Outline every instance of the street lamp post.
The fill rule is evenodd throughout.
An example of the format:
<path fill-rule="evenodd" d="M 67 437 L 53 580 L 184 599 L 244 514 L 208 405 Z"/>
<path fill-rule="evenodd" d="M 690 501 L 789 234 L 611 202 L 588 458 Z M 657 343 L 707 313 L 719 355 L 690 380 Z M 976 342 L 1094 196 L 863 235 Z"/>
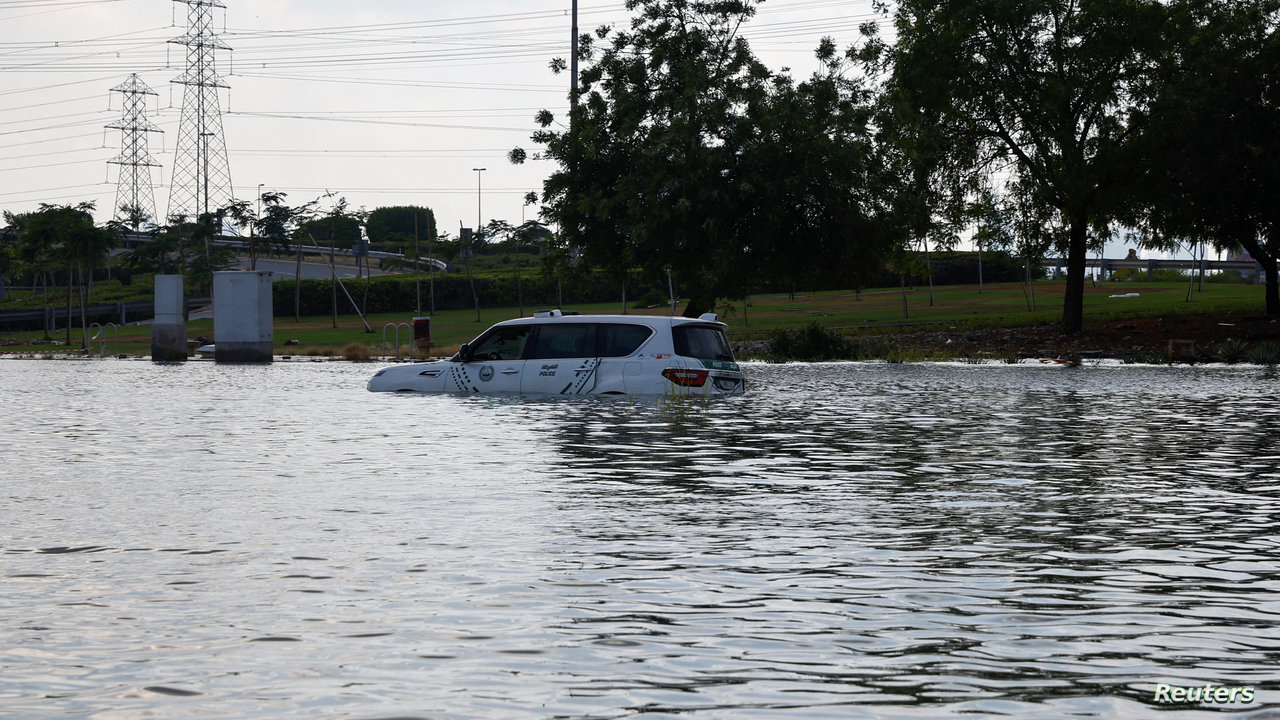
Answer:
<path fill-rule="evenodd" d="M 256 271 L 257 250 L 256 243 L 255 225 L 260 220 L 262 189 L 265 183 L 259 183 L 257 187 L 257 203 L 254 218 L 250 225 L 250 236 L 251 270 Z"/>
<path fill-rule="evenodd" d="M 480 312 L 478 295 L 475 288 L 473 275 L 471 269 L 471 257 L 473 252 L 476 235 L 480 232 L 480 225 L 482 220 L 481 201 L 481 174 L 487 169 L 482 167 L 473 169 L 477 174 L 477 225 L 471 237 L 471 247 L 463 247 L 464 257 L 476 312 L 476 322 L 480 322 Z"/>
<path fill-rule="evenodd" d="M 480 232 L 482 225 L 481 198 L 481 173 L 487 170 L 487 168 L 473 168 L 473 171 L 477 171 L 477 223 L 475 231 L 475 235 Z"/>

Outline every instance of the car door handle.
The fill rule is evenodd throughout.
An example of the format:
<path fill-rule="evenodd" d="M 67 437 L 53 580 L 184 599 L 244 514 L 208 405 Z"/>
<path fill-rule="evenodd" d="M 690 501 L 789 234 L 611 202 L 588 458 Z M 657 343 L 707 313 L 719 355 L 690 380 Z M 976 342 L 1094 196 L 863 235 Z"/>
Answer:
<path fill-rule="evenodd" d="M 512 368 L 509 368 L 502 371 L 502 374 L 508 374 L 506 375 L 515 374 L 519 374 L 520 370 Z"/>

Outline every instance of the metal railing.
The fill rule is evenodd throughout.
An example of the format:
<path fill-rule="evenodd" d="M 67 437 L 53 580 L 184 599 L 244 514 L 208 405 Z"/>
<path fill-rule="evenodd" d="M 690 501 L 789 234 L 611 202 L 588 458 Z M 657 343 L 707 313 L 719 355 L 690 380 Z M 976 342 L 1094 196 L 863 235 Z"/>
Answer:
<path fill-rule="evenodd" d="M 97 331 L 88 341 L 86 351 L 92 356 L 92 345 L 95 340 L 99 340 L 99 346 L 98 357 L 105 357 L 105 346 L 106 338 L 102 336 L 106 329 L 110 328 L 114 335 L 114 356 L 119 357 L 119 328 L 115 323 L 109 322 L 103 325 L 96 322 L 89 325 L 90 329 L 97 327 Z"/>
<path fill-rule="evenodd" d="M 395 361 L 401 360 L 400 351 L 400 328 L 405 328 L 409 333 L 410 342 L 412 342 L 412 337 L 413 327 L 408 323 L 397 323 L 389 322 L 384 325 L 382 336 L 382 343 L 380 353 L 383 358 L 388 358 L 386 351 L 387 331 L 390 327 L 395 329 Z"/>

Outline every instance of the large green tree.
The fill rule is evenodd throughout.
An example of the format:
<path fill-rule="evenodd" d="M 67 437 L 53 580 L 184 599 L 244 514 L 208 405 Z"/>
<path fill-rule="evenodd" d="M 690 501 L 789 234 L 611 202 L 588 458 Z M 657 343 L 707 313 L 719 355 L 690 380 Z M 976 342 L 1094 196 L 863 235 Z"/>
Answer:
<path fill-rule="evenodd" d="M 1280 44 L 1280 0 L 1177 0 L 1170 5 L 1171 22 L 1165 24 L 1164 53 L 1149 109 L 1133 119 L 1135 133 L 1146 139 L 1133 188 L 1138 218 L 1148 233 L 1147 243 L 1169 247 L 1181 241 L 1208 241 L 1220 250 L 1244 249 L 1263 266 L 1266 278 L 1265 303 L 1267 315 L 1280 315 L 1280 200 Z"/>
<path fill-rule="evenodd" d="M 853 72 L 858 47 L 839 53 L 833 40 L 823 39 L 816 53 L 823 69 L 798 84 L 784 73 L 773 76 L 768 93 L 755 96 L 735 123 L 726 143 L 733 149 L 733 163 L 728 171 L 737 242 L 728 246 L 741 255 L 725 259 L 732 277 L 734 269 L 751 273 L 735 279 L 742 287 L 761 280 L 786 283 L 793 287 L 820 283 L 859 287 L 878 272 L 890 247 L 903 239 L 903 228 L 894 200 L 902 194 L 901 165 L 885 152 L 875 133 L 874 96 L 861 75 Z"/>
<path fill-rule="evenodd" d="M 866 275 L 850 263 L 872 266 L 867 250 L 883 246 L 894 224 L 887 222 L 894 177 L 873 139 L 869 89 L 851 72 L 857 52 L 840 54 L 830 39 L 817 48 L 822 71 L 799 83 L 767 69 L 754 56 L 739 31 L 755 13 L 756 1 L 628 0 L 633 17 L 628 30 L 604 28 L 583 39 L 582 89 L 567 126 L 555 127 L 556 119 L 544 110 L 534 139 L 560 167 L 544 184 L 542 216 L 560 229 L 551 257 L 577 257 L 579 267 L 601 270 L 621 280 L 637 269 L 647 281 L 665 283 L 668 271 L 690 299 L 683 313 L 691 317 L 713 309 L 717 298 L 741 297 L 765 280 L 799 283 Z M 525 154 L 517 149 L 511 159 L 520 162 Z"/>
<path fill-rule="evenodd" d="M 733 165 L 733 149 L 726 144 L 744 104 L 767 91 L 768 72 L 756 59 L 738 31 L 755 12 L 753 0 L 708 2 L 696 0 L 627 0 L 627 8 L 635 14 L 627 30 L 600 28 L 595 37 L 604 49 L 596 56 L 591 36 L 583 37 L 584 57 L 591 62 L 581 73 L 581 92 L 567 128 L 553 129 L 555 119 L 545 110 L 538 118 L 544 129 L 533 136 L 545 149 L 543 154 L 561 165 L 544 184 L 544 218 L 559 226 L 561 245 L 581 251 L 582 266 L 604 270 L 619 277 L 632 266 L 654 277 L 669 269 L 691 296 L 685 315 L 697 315 L 712 309 L 717 296 L 743 294 L 739 273 L 725 273 L 736 261 L 746 261 L 736 239 L 732 183 L 726 171 Z"/>
<path fill-rule="evenodd" d="M 885 97 L 894 111 L 895 125 L 915 147 L 917 168 L 937 181 L 931 186 L 951 196 L 973 192 L 991 173 L 1006 173 L 1029 190 L 1032 201 L 1054 211 L 1067 231 L 1061 251 L 1067 256 L 1067 279 L 1062 326 L 1068 333 L 1081 330 L 1087 253 L 1091 232 L 1108 226 L 1117 211 L 1114 201 L 1125 190 L 1124 164 L 1132 160 L 1128 147 L 1135 141 L 1127 118 L 1149 83 L 1159 49 L 1163 8 L 1158 0 L 897 0 L 892 4 L 896 42 L 885 49 L 889 75 Z"/>
<path fill-rule="evenodd" d="M 433 212 L 430 208 L 418 206 L 389 206 L 376 208 L 369 213 L 365 221 L 366 229 L 370 240 L 377 248 L 395 252 L 412 253 L 416 236 L 420 250 L 428 247 L 428 241 L 434 240 L 437 235 L 436 219 Z"/>

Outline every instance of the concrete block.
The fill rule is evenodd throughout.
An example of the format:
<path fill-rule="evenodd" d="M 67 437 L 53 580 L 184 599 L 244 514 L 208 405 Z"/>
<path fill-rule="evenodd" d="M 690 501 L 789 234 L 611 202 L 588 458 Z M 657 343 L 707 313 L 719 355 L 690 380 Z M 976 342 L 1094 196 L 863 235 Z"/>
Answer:
<path fill-rule="evenodd" d="M 213 288 L 215 361 L 230 363 L 272 363 L 274 337 L 272 303 L 272 271 L 226 271 L 214 273 Z"/>
<path fill-rule="evenodd" d="M 183 317 L 183 277 L 179 275 L 155 275 L 155 316 L 151 328 L 151 357 L 154 362 L 176 362 L 185 361 L 187 357 L 187 346 L 186 327 Z"/>

